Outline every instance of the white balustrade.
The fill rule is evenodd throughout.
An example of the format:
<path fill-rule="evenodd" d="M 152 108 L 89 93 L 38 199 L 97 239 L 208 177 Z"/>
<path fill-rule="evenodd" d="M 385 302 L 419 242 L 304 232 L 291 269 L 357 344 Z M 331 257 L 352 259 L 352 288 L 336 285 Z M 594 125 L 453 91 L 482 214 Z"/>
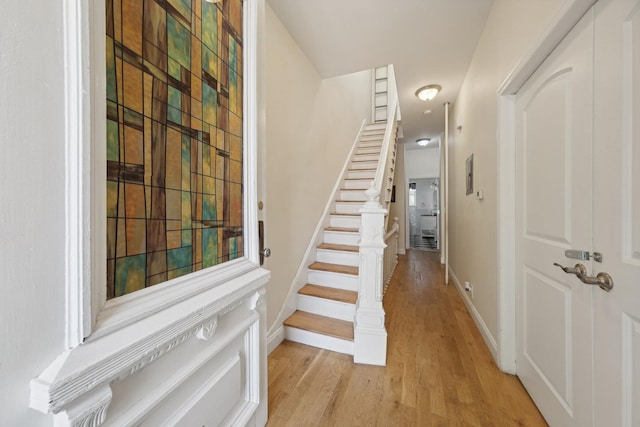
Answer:
<path fill-rule="evenodd" d="M 361 218 L 359 252 L 359 285 L 354 330 L 354 362 L 375 365 L 386 365 L 387 333 L 385 326 L 385 312 L 382 304 L 384 292 L 397 263 L 398 233 L 398 218 L 394 218 L 394 224 L 387 234 L 388 211 L 391 199 L 395 169 L 395 162 L 397 147 L 397 128 L 400 117 L 397 91 L 393 66 L 388 65 L 388 100 L 387 123 L 375 177 L 365 194 L 368 200 L 360 210 Z"/>

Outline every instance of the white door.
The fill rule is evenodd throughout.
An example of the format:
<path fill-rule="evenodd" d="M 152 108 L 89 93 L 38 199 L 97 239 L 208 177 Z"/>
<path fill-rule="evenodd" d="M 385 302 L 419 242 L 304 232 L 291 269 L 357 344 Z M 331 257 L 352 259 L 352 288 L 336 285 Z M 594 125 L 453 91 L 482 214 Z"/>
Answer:
<path fill-rule="evenodd" d="M 594 263 L 592 275 L 602 271 L 610 273 L 615 285 L 609 293 L 594 288 L 594 321 L 595 426 L 640 426 L 640 0 L 602 0 L 595 5 L 595 53 L 594 188 L 594 250 L 603 253 L 602 263 Z"/>
<path fill-rule="evenodd" d="M 516 103 L 516 161 L 517 179 L 516 246 L 517 374 L 551 426 L 587 426 L 592 424 L 592 392 L 593 386 L 592 363 L 592 288 L 583 284 L 572 275 L 567 274 L 552 264 L 575 265 L 564 256 L 567 249 L 590 249 L 592 245 L 592 196 L 591 192 L 592 170 L 592 85 L 593 32 L 590 14 L 586 15 L 555 50 L 518 93 Z"/>
<path fill-rule="evenodd" d="M 517 372 L 551 426 L 640 426 L 640 254 L 640 0 L 600 0 L 556 49 L 518 94 L 517 111 L 517 162 L 519 198 L 517 202 L 518 339 Z M 610 291 L 583 283 L 575 276 L 552 266 L 554 262 L 569 266 L 581 262 L 591 278 L 608 272 L 614 286 Z M 564 257 L 566 248 L 590 252 L 590 260 L 580 261 Z M 593 252 L 601 253 L 602 259 L 594 262 Z"/>

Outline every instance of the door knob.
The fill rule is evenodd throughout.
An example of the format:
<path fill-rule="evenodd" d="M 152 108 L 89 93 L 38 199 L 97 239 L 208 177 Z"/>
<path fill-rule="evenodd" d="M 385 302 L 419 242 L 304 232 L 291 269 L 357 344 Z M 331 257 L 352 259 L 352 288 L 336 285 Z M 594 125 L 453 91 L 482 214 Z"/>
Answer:
<path fill-rule="evenodd" d="M 268 258 L 271 254 L 271 249 L 269 248 L 264 248 L 261 254 L 263 257 Z"/>
<path fill-rule="evenodd" d="M 611 291 L 613 287 L 613 280 L 609 274 L 604 272 L 599 272 L 595 277 L 591 276 L 587 276 L 582 274 L 577 274 L 577 277 L 584 283 L 590 285 L 597 285 L 603 290 L 607 292 Z"/>

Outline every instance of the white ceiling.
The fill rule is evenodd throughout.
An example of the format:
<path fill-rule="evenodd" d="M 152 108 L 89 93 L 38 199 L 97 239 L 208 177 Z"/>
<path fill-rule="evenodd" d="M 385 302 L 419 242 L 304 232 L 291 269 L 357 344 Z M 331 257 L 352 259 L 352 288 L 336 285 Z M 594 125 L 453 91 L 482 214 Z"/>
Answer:
<path fill-rule="evenodd" d="M 437 138 L 444 129 L 444 103 L 455 101 L 492 4 L 491 0 L 273 0 L 266 0 L 317 69 L 323 78 L 332 77 L 373 68 L 381 65 L 394 64 L 399 93 L 404 141 L 413 144 L 420 137 Z M 443 89 L 433 101 L 421 102 L 415 95 L 416 89 L 429 84 L 439 84 Z M 431 114 L 425 115 L 424 110 L 432 110 Z"/>

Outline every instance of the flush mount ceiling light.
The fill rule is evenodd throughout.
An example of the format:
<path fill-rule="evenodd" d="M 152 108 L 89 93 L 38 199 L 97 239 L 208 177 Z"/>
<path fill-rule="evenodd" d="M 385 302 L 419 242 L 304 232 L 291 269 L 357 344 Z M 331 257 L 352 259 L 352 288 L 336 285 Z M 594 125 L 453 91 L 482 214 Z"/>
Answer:
<path fill-rule="evenodd" d="M 218 3 L 222 1 L 223 0 L 204 0 L 210 3 Z"/>
<path fill-rule="evenodd" d="M 429 138 L 423 138 L 416 140 L 416 143 L 421 146 L 425 146 L 429 144 L 430 140 Z"/>
<path fill-rule="evenodd" d="M 429 101 L 433 99 L 438 93 L 441 89 L 441 86 L 437 85 L 428 85 L 421 88 L 416 91 L 416 95 L 420 100 L 425 101 Z"/>

